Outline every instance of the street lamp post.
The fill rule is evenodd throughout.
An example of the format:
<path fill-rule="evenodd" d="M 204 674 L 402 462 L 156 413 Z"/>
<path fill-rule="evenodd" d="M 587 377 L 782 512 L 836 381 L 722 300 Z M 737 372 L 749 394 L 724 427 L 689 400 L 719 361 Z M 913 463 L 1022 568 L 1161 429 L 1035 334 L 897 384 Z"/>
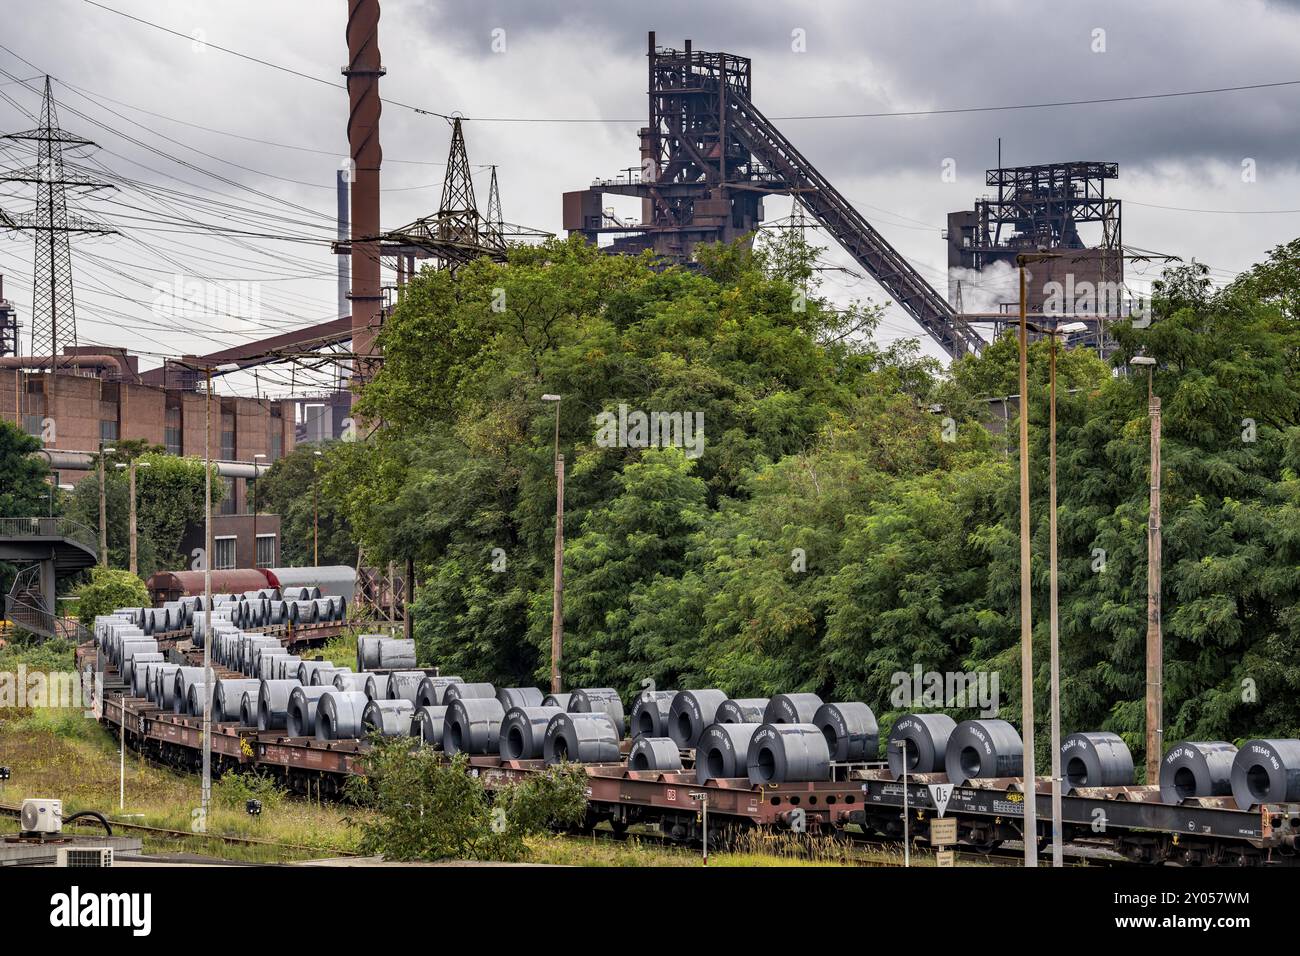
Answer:
<path fill-rule="evenodd" d="M 1131 365 L 1146 368 L 1148 383 L 1148 410 L 1150 422 L 1150 477 L 1148 535 L 1148 600 L 1146 658 L 1146 783 L 1151 784 L 1158 780 L 1163 748 L 1163 649 L 1161 591 L 1162 552 L 1161 511 L 1161 400 L 1153 391 L 1153 375 L 1156 359 L 1146 356 L 1136 356 L 1129 361 Z"/>
<path fill-rule="evenodd" d="M 1049 359 L 1049 484 L 1050 668 L 1051 796 L 1052 867 L 1063 867 L 1062 778 L 1061 770 L 1059 634 L 1059 588 L 1058 565 L 1056 417 L 1056 358 L 1058 337 L 1085 331 L 1089 328 L 1084 322 L 1073 322 L 1046 331 L 1050 336 Z"/>
<path fill-rule="evenodd" d="M 202 772 L 200 820 L 201 832 L 206 832 L 211 794 L 211 709 L 213 693 L 212 681 L 211 648 L 212 571 L 213 555 L 211 492 L 212 461 L 211 456 L 211 430 L 212 376 L 214 371 L 222 373 L 237 371 L 239 367 L 236 363 L 217 366 L 187 366 L 204 372 L 206 385 L 205 412 L 205 484 L 204 488 L 205 540 L 203 556 L 204 574 L 204 638 L 203 643 L 204 699 L 202 727 Z"/>
<path fill-rule="evenodd" d="M 319 496 L 318 492 L 319 478 L 319 463 L 323 453 L 317 449 L 313 454 L 313 565 L 319 567 L 318 527 L 319 521 Z"/>
<path fill-rule="evenodd" d="M 555 403 L 555 421 L 553 458 L 556 481 L 556 507 L 553 572 L 553 607 L 551 665 L 551 693 L 560 693 L 562 685 L 560 670 L 563 641 L 563 552 L 564 474 L 564 459 L 559 453 L 559 415 L 561 395 L 548 393 L 541 396 L 543 401 Z"/>
<path fill-rule="evenodd" d="M 119 462 L 114 467 L 118 469 L 128 469 L 129 479 L 129 569 L 131 574 L 138 574 L 137 519 L 136 467 L 151 467 L 150 463 L 146 461 L 142 462 L 132 459 L 129 464 Z"/>
<path fill-rule="evenodd" d="M 105 462 L 105 456 L 113 454 L 116 450 L 112 447 L 101 447 L 99 459 L 99 489 L 100 563 L 102 567 L 108 567 L 107 527 L 106 522 Z"/>
<path fill-rule="evenodd" d="M 259 566 L 259 542 L 257 528 L 258 511 L 257 500 L 257 486 L 260 475 L 258 471 L 259 461 L 265 459 L 266 455 L 261 452 L 253 455 L 254 461 L 254 474 L 252 482 L 253 501 L 252 505 L 253 529 L 253 542 L 254 546 L 253 559 L 253 568 L 257 570 Z"/>

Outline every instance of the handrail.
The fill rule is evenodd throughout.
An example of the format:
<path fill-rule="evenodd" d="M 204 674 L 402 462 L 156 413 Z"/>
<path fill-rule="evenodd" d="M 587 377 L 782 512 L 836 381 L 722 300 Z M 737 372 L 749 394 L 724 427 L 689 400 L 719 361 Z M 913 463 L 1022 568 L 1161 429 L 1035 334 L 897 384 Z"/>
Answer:
<path fill-rule="evenodd" d="M 16 576 L 9 592 L 5 598 L 5 617 L 23 629 L 39 636 L 66 638 L 78 644 L 84 643 L 90 637 L 89 633 L 79 621 L 59 616 L 44 608 L 39 589 L 39 564 L 22 569 Z"/>
<path fill-rule="evenodd" d="M 85 525 L 62 516 L 36 517 L 0 518 L 0 537 L 55 537 L 67 539 L 94 553 L 98 549 L 96 532 Z"/>

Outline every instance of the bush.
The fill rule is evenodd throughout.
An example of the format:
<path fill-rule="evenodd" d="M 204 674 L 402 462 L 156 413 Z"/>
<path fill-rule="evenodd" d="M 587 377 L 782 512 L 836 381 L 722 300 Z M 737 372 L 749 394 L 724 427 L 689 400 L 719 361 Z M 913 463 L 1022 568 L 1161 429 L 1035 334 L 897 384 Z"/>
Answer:
<path fill-rule="evenodd" d="M 498 791 L 494 804 L 478 776 L 469 774 L 468 759 L 460 753 L 447 762 L 431 748 L 412 748 L 409 740 L 377 741 L 361 761 L 365 776 L 348 781 L 349 796 L 376 811 L 371 819 L 361 822 L 361 852 L 396 861 L 452 859 L 515 861 L 527 858 L 529 852 L 523 838 L 551 827 L 578 823 L 586 812 L 585 775 L 580 768 L 553 768 Z"/>
<path fill-rule="evenodd" d="M 144 581 L 128 571 L 114 570 L 97 566 L 91 570 L 91 580 L 77 589 L 79 619 L 84 626 L 91 627 L 96 616 L 110 613 L 118 608 L 147 606 L 150 602 L 148 591 Z"/>
<path fill-rule="evenodd" d="M 219 805 L 232 809 L 243 810 L 248 800 L 253 799 L 260 801 L 264 810 L 274 810 L 283 800 L 287 791 L 278 785 L 272 777 L 256 773 L 226 773 L 219 778 L 214 786 L 215 797 Z"/>

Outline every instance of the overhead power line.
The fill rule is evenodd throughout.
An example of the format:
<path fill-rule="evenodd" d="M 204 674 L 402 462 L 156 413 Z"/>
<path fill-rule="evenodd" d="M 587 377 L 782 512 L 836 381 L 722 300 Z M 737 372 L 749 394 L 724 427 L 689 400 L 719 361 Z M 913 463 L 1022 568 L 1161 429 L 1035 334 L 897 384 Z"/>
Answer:
<path fill-rule="evenodd" d="M 835 120 L 930 116 L 1042 109 L 1143 101 L 1300 86 L 1300 78 L 1270 82 L 1164 92 L 1012 104 L 891 111 L 771 116 L 771 121 Z M 382 102 L 420 114 L 434 116 L 450 121 L 458 116 L 464 121 L 511 123 L 600 124 L 644 124 L 644 116 L 632 119 L 588 117 L 513 117 L 465 115 L 459 111 L 444 112 L 382 97 Z M 337 89 L 347 89 L 344 85 L 204 40 L 206 46 L 254 63 Z M 193 36 L 91 0 L 82 0 L 87 4 L 183 39 L 193 42 Z"/>

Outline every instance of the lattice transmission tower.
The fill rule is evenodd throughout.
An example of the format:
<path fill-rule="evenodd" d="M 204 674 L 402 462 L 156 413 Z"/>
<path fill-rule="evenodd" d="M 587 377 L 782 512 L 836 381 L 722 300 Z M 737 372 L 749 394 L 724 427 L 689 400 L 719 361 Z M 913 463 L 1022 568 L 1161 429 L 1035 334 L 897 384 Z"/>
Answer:
<path fill-rule="evenodd" d="M 440 205 L 437 215 L 438 225 L 438 238 L 442 240 L 476 245 L 480 238 L 481 219 L 477 208 L 460 116 L 453 120 L 452 136 Z"/>
<path fill-rule="evenodd" d="M 31 356 L 50 357 L 51 368 L 57 367 L 61 348 L 76 348 L 77 336 L 70 238 L 72 234 L 110 234 L 116 230 L 67 210 L 67 190 L 79 190 L 87 193 L 113 187 L 65 164 L 64 149 L 93 148 L 97 144 L 60 129 L 49 76 L 46 76 L 39 125 L 34 129 L 6 135 L 2 139 L 34 144 L 36 164 L 0 174 L 0 181 L 35 185 L 35 203 L 32 212 L 4 216 L 4 226 L 33 233 L 35 248 L 31 326 Z"/>

